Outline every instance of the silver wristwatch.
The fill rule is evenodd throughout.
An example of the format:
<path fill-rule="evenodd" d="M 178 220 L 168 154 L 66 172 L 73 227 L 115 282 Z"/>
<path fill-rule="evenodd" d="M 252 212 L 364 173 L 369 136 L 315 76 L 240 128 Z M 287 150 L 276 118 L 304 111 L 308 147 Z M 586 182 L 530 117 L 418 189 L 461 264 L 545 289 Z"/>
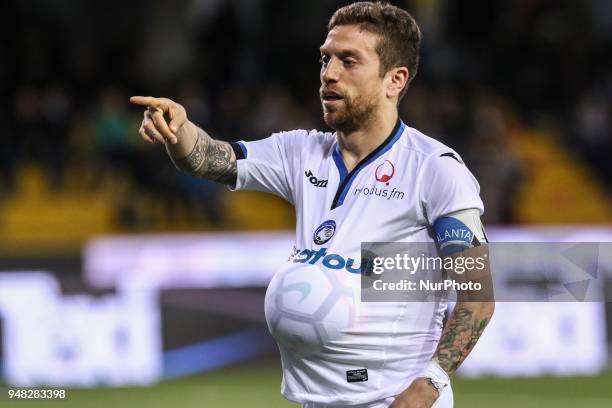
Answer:
<path fill-rule="evenodd" d="M 448 384 L 444 382 L 436 380 L 435 378 L 429 377 L 425 377 L 430 383 L 433 386 L 437 389 L 438 393 L 439 396 L 445 388 Z"/>
<path fill-rule="evenodd" d="M 435 356 L 427 365 L 421 373 L 419 377 L 427 379 L 436 389 L 438 392 L 440 396 L 443 391 L 450 383 L 450 379 L 448 375 L 440 366 Z"/>

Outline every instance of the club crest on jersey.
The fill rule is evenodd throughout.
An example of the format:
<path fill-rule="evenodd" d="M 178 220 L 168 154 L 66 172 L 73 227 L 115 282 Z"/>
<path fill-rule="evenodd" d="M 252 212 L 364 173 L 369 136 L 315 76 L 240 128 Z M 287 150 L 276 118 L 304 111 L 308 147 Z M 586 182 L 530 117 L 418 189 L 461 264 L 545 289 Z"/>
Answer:
<path fill-rule="evenodd" d="M 326 220 L 314 231 L 313 238 L 314 243 L 318 245 L 322 245 L 329 241 L 333 236 L 336 229 L 336 225 L 335 221 L 331 220 Z"/>
<path fill-rule="evenodd" d="M 382 182 L 388 184 L 388 183 L 394 175 L 395 171 L 394 165 L 388 160 L 386 160 L 375 168 L 375 177 L 378 182 Z"/>

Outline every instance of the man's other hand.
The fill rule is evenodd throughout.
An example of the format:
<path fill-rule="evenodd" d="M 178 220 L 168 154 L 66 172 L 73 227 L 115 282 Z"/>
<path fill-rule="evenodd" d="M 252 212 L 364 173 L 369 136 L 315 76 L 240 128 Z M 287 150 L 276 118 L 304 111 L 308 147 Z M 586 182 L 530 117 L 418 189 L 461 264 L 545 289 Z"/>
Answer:
<path fill-rule="evenodd" d="M 186 112 L 183 106 L 167 98 L 158 98 L 147 96 L 132 96 L 129 101 L 136 105 L 142 106 L 147 108 L 144 112 L 144 117 L 138 133 L 146 141 L 152 143 L 160 142 L 164 144 L 168 143 L 172 144 L 176 144 L 184 131 L 189 131 L 188 126 L 183 126 L 188 123 Z"/>
<path fill-rule="evenodd" d="M 425 378 L 416 378 L 411 384 L 411 385 L 396 398 L 389 408 L 431 408 L 439 395 L 438 390 Z"/>

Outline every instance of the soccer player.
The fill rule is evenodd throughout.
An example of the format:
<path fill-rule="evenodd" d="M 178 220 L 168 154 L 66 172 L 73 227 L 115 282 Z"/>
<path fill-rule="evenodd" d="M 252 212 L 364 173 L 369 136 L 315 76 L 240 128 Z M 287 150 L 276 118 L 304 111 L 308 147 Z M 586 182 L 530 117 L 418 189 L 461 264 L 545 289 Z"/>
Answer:
<path fill-rule="evenodd" d="M 479 220 L 483 210 L 478 183 L 454 150 L 406 125 L 398 115 L 398 104 L 417 72 L 421 33 L 410 13 L 386 3 L 358 2 L 338 9 L 329 21 L 327 38 L 321 47 L 320 96 L 325 121 L 335 132 L 296 130 L 278 133 L 260 141 L 229 143 L 216 140 L 188 120 L 184 107 L 166 98 L 134 96 L 130 102 L 147 107 L 139 133 L 145 141 L 164 144 L 175 167 L 193 175 L 224 183 L 234 190 L 251 189 L 277 194 L 295 205 L 297 218 L 295 248 L 289 263 L 276 274 L 266 294 L 266 315 L 271 332 L 279 344 L 283 368 L 282 394 L 305 407 L 453 407 L 450 378 L 477 342 L 492 315 L 494 303 L 461 296 L 443 327 L 444 302 L 359 302 L 350 323 L 326 337 L 310 336 L 293 325 L 271 319 L 280 297 L 287 294 L 278 288 L 289 274 L 314 283 L 302 294 L 319 289 L 319 275 L 330 274 L 354 288 L 360 288 L 360 246 L 362 242 L 430 242 L 438 244 L 443 253 L 486 253 L 486 237 Z"/>

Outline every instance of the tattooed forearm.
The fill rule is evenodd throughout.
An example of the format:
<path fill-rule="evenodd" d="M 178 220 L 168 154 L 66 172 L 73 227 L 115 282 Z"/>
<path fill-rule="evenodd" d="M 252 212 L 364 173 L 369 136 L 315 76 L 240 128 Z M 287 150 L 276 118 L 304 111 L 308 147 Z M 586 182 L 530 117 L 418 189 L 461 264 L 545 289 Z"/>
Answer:
<path fill-rule="evenodd" d="M 177 168 L 194 175 L 227 184 L 235 184 L 237 172 L 236 158 L 232 148 L 227 142 L 219 141 L 213 139 L 201 130 L 198 133 L 196 141 L 192 150 L 187 156 L 178 158 L 170 155 Z"/>
<path fill-rule="evenodd" d="M 175 158 L 174 161 L 177 167 L 182 170 L 188 172 L 195 173 L 200 170 L 203 164 L 208 141 L 202 138 L 198 134 L 198 137 L 192 151 L 184 158 Z"/>
<path fill-rule="evenodd" d="M 455 372 L 458 367 L 466 358 L 482 334 L 490 319 L 492 314 L 492 304 L 488 303 L 481 304 L 475 307 L 467 306 L 457 303 L 444 329 L 436 351 L 435 356 L 440 366 L 450 375 Z"/>
<path fill-rule="evenodd" d="M 235 184 L 237 172 L 236 159 L 233 150 L 229 144 L 225 142 L 217 141 L 212 140 L 209 145 L 206 154 L 206 159 L 204 163 L 204 177 L 227 184 Z"/>

